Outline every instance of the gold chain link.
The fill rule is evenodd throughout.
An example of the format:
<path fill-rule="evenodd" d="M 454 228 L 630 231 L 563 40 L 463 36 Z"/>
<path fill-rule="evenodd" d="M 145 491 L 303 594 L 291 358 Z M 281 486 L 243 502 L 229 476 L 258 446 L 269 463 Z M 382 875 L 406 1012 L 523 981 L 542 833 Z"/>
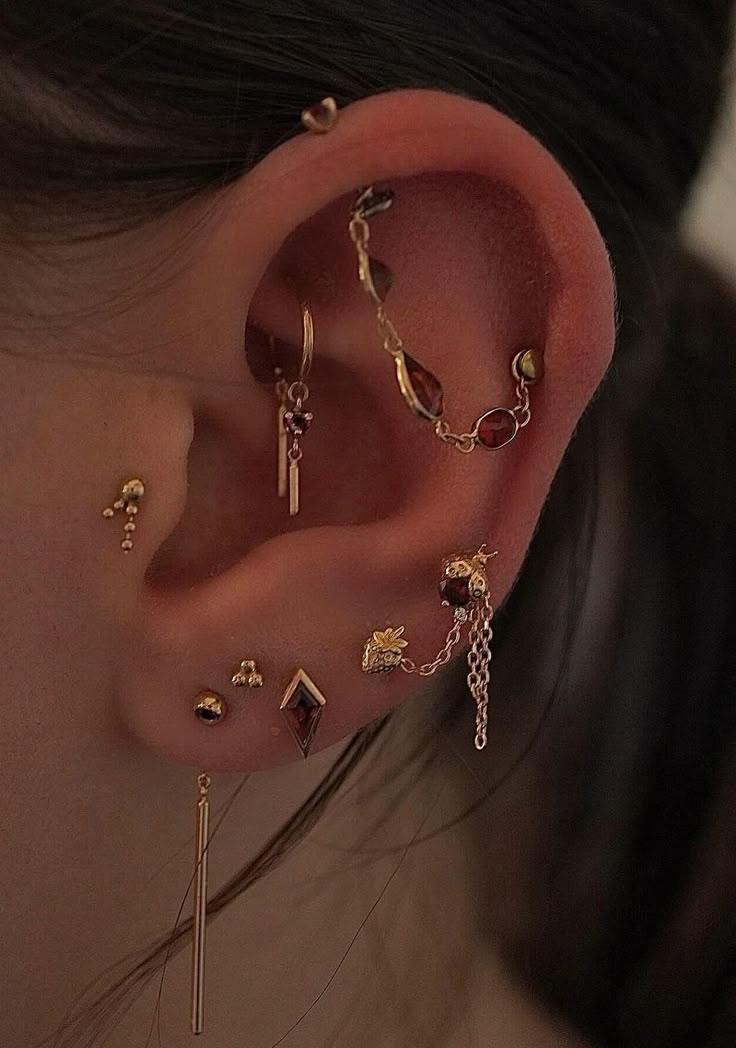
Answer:
<path fill-rule="evenodd" d="M 478 751 L 484 749 L 487 743 L 488 707 L 488 690 L 490 682 L 491 643 L 493 636 L 492 624 L 493 610 L 487 595 L 483 602 L 474 609 L 471 614 L 470 645 L 467 658 L 469 670 L 467 680 L 468 687 L 476 704 L 476 723 L 475 746 Z"/>
<path fill-rule="evenodd" d="M 445 644 L 433 661 L 420 665 L 407 657 L 403 657 L 400 664 L 405 673 L 415 673 L 421 676 L 431 676 L 440 668 L 446 665 L 451 659 L 453 650 L 460 641 L 463 624 L 467 621 L 467 615 L 463 609 L 458 608 L 455 612 L 454 622 L 447 635 Z"/>

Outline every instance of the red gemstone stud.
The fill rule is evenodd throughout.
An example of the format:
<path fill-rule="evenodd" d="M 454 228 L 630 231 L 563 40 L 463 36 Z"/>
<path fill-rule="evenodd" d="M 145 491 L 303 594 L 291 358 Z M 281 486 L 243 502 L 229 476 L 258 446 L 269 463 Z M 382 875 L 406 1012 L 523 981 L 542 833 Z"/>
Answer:
<path fill-rule="evenodd" d="M 326 701 L 319 689 L 303 669 L 298 669 L 288 687 L 280 706 L 281 713 L 300 752 L 305 759 L 308 757 L 313 741 Z"/>
<path fill-rule="evenodd" d="M 487 554 L 483 545 L 475 554 L 455 554 L 443 563 L 439 587 L 440 596 L 443 605 L 461 608 L 480 601 L 487 595 L 489 586 L 485 565 L 487 561 L 498 553 Z"/>
<path fill-rule="evenodd" d="M 337 106 L 334 98 L 328 97 L 302 111 L 301 121 L 304 127 L 308 130 L 315 133 L 326 133 L 335 125 L 337 118 Z"/>
<path fill-rule="evenodd" d="M 441 418 L 444 408 L 444 396 L 442 386 L 436 377 L 401 349 L 395 356 L 397 380 L 402 394 L 409 407 L 420 417 L 434 422 Z"/>

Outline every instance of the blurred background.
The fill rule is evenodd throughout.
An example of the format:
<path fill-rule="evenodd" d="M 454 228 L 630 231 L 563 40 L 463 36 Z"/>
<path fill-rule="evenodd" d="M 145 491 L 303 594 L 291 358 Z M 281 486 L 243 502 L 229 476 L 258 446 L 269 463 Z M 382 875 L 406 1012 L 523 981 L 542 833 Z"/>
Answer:
<path fill-rule="evenodd" d="M 729 87 L 727 103 L 723 112 L 719 132 L 709 161 L 704 169 L 684 222 L 684 233 L 689 244 L 700 254 L 712 260 L 736 288 L 736 47 L 732 55 L 728 75 Z"/>

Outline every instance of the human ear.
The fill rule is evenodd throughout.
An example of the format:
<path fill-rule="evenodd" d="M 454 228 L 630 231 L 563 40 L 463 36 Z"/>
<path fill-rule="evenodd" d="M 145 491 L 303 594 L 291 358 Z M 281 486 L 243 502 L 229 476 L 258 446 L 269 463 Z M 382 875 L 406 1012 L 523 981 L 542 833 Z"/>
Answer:
<path fill-rule="evenodd" d="M 182 309 L 216 295 L 217 311 L 189 355 L 198 372 L 232 377 L 234 385 L 191 387 L 192 441 L 182 438 L 172 478 L 146 495 L 152 536 L 123 567 L 138 598 L 116 689 L 123 717 L 138 739 L 184 762 L 214 770 L 260 769 L 299 757 L 278 708 L 294 671 L 303 667 L 327 699 L 314 748 L 332 744 L 411 695 L 417 681 L 404 673 L 376 679 L 360 672 L 361 645 L 375 628 L 404 625 L 413 659 L 429 661 L 444 642 L 449 620 L 437 597 L 437 572 L 445 556 L 487 545 L 500 553 L 488 564 L 492 603 L 502 602 L 519 571 L 548 491 L 573 431 L 612 357 L 615 332 L 615 296 L 608 254 L 593 218 L 564 170 L 527 131 L 488 105 L 432 91 L 403 91 L 373 97 L 348 107 L 327 135 L 300 135 L 280 147 L 222 193 L 201 233 L 201 251 L 183 277 Z M 531 389 L 531 420 L 505 448 L 464 453 L 437 439 L 431 423 L 412 414 L 397 388 L 394 363 L 381 346 L 373 307 L 357 279 L 355 249 L 346 231 L 356 188 L 374 184 L 396 192 L 392 209 L 371 219 L 371 250 L 394 274 L 386 308 L 410 353 L 443 382 L 448 423 L 461 433 L 489 408 L 515 403 L 510 363 L 520 348 L 532 348 L 544 362 L 544 377 Z M 315 320 L 315 364 L 309 381 L 314 424 L 303 440 L 301 513 L 291 519 L 275 490 L 275 404 L 272 385 L 250 372 L 242 341 L 272 336 L 293 368 L 300 358 L 302 301 L 308 301 Z M 194 696 L 205 687 L 224 695 L 228 714 L 216 727 L 203 725 L 193 714 Z M 244 657 L 258 660 L 264 687 L 246 694 L 230 685 L 232 671 Z"/>

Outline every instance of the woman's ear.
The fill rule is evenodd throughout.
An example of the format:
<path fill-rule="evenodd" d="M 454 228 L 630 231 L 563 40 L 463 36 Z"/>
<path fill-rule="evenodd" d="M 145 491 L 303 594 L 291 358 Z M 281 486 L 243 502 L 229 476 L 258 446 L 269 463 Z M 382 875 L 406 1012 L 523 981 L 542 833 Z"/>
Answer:
<path fill-rule="evenodd" d="M 442 558 L 486 543 L 500 554 L 488 563 L 492 602 L 502 602 L 520 568 L 548 490 L 573 431 L 612 357 L 615 329 L 613 281 L 607 251 L 590 213 L 565 172 L 529 133 L 489 106 L 429 90 L 380 95 L 348 107 L 327 135 L 304 134 L 280 147 L 217 198 L 180 263 L 173 298 L 187 345 L 182 355 L 175 340 L 167 341 L 165 368 L 208 377 L 148 424 L 136 469 L 147 475 L 146 524 L 123 568 L 137 611 L 126 624 L 130 644 L 116 686 L 122 716 L 140 740 L 182 761 L 210 769 L 259 769 L 299 757 L 278 707 L 299 668 L 313 680 L 326 700 L 314 747 L 328 746 L 406 698 L 417 686 L 409 674 L 367 676 L 361 672 L 362 643 L 375 628 L 404 625 L 411 658 L 429 662 L 444 642 L 451 617 L 436 593 Z M 464 454 L 436 437 L 432 423 L 411 412 L 397 384 L 395 364 L 376 331 L 376 309 L 361 286 L 348 224 L 356 188 L 373 184 L 395 191 L 393 207 L 370 217 L 371 253 L 390 269 L 393 280 L 385 308 L 410 354 L 443 383 L 447 424 L 461 435 L 489 408 L 516 403 L 510 363 L 520 348 L 532 348 L 544 362 L 544 377 L 531 388 L 531 420 L 506 447 Z M 301 301 L 310 303 L 315 325 L 315 361 L 309 380 L 312 426 L 301 442 L 301 512 L 291 519 L 276 486 L 277 406 L 269 371 L 248 368 L 243 333 L 255 359 L 271 335 L 295 379 L 302 339 Z M 194 716 L 195 695 L 209 688 L 226 698 L 228 715 L 213 728 Z M 264 686 L 235 689 L 230 679 L 242 660 L 256 660 Z"/>

